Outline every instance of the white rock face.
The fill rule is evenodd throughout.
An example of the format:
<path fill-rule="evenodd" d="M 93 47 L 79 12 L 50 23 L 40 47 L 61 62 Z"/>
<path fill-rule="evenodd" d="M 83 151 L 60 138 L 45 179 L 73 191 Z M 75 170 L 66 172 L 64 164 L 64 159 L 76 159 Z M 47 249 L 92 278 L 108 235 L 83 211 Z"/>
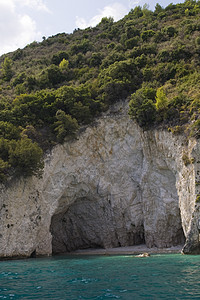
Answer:
<path fill-rule="evenodd" d="M 187 143 L 182 136 L 174 136 L 170 133 L 165 131 L 152 131 L 144 132 L 132 121 L 128 118 L 126 108 L 121 104 L 113 111 L 98 119 L 95 125 L 88 127 L 78 136 L 77 140 L 56 146 L 51 153 L 46 156 L 44 173 L 42 179 L 35 178 L 23 179 L 10 182 L 8 187 L 2 187 L 0 195 L 0 257 L 40 255 L 50 255 L 80 248 L 97 247 L 109 248 L 107 247 L 127 246 L 144 243 L 149 247 L 167 247 L 184 243 L 184 234 L 187 239 L 184 252 L 189 253 L 192 248 L 198 249 L 198 233 L 197 226 L 198 210 L 195 202 L 198 191 L 195 182 L 198 170 L 199 145 L 195 141 Z M 183 155 L 187 156 L 192 163 L 185 166 L 183 159 Z M 192 161 L 192 157 L 197 160 Z"/>

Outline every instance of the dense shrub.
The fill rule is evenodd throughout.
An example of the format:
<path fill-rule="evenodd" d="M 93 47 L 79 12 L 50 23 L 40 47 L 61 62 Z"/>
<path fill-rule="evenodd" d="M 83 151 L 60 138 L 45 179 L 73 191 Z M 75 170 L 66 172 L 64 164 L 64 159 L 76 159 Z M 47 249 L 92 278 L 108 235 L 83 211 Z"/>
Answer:
<path fill-rule="evenodd" d="M 136 120 L 139 125 L 143 127 L 147 127 L 149 126 L 155 121 L 156 115 L 155 97 L 155 90 L 151 88 L 143 88 L 141 89 L 136 91 L 136 93 L 132 94 L 131 99 L 129 106 L 130 106 L 129 113 L 132 119 Z"/>
<path fill-rule="evenodd" d="M 2 78 L 6 81 L 10 81 L 10 80 L 13 76 L 12 61 L 9 57 L 5 57 L 5 58 L 2 64 L 1 65 L 1 74 Z"/>
<path fill-rule="evenodd" d="M 38 145 L 27 138 L 24 138 L 17 141 L 12 140 L 10 143 L 9 154 L 9 162 L 11 166 L 15 169 L 15 173 L 25 176 L 37 175 L 37 176 L 41 175 L 41 172 L 43 168 L 43 151 Z"/>
<path fill-rule="evenodd" d="M 138 45 L 139 39 L 138 37 L 133 37 L 129 39 L 128 38 L 125 42 L 125 45 L 127 49 L 132 49 L 134 47 Z"/>
<path fill-rule="evenodd" d="M 19 127 L 14 126 L 13 124 L 8 122 L 0 121 L 0 137 L 4 137 L 2 138 L 10 140 L 13 139 L 19 139 L 20 135 L 20 131 L 21 132 Z"/>
<path fill-rule="evenodd" d="M 67 52 L 63 51 L 59 51 L 58 53 L 54 54 L 51 60 L 52 64 L 59 65 L 63 59 L 67 59 L 66 60 L 69 58 L 69 54 Z"/>
<path fill-rule="evenodd" d="M 68 136 L 74 136 L 76 132 L 78 129 L 78 123 L 76 119 L 71 117 L 70 115 L 66 115 L 64 111 L 60 110 L 58 110 L 56 114 L 56 119 L 58 120 L 54 123 L 56 135 L 59 142 L 63 142 L 65 137 Z"/>
<path fill-rule="evenodd" d="M 63 76 L 62 72 L 59 67 L 55 65 L 50 65 L 46 70 L 41 73 L 39 81 L 39 84 L 42 88 L 47 87 L 51 87 L 55 86 L 55 85 L 60 83 L 64 79 Z"/>
<path fill-rule="evenodd" d="M 12 83 L 14 87 L 15 86 L 19 84 L 24 83 L 25 79 L 26 81 L 26 76 L 25 72 L 21 72 L 23 73 L 18 74 L 16 78 L 14 78 Z"/>
<path fill-rule="evenodd" d="M 152 37 L 155 35 L 155 31 L 151 30 L 147 30 L 141 33 L 141 37 L 143 41 L 147 41 Z"/>

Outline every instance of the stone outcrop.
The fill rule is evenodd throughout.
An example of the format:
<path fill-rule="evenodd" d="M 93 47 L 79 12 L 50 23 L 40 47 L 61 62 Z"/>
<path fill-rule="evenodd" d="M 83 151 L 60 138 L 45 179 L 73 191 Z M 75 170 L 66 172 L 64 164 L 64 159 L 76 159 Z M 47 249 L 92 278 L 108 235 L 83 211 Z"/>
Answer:
<path fill-rule="evenodd" d="M 35 177 L 11 181 L 7 187 L 2 186 L 0 196 L 0 257 L 43 255 L 49 255 L 83 248 L 96 247 L 106 248 L 110 247 L 127 246 L 144 243 L 149 247 L 168 247 L 186 243 L 183 249 L 185 253 L 200 253 L 199 235 L 197 223 L 199 216 L 199 205 L 196 201 L 200 179 L 200 165 L 199 144 L 194 140 L 187 142 L 183 136 L 176 136 L 169 132 L 162 130 L 153 130 L 144 132 L 132 121 L 127 117 L 127 105 L 119 104 L 97 120 L 95 124 L 86 128 L 78 135 L 77 139 L 55 147 L 52 152 L 46 155 L 44 173 L 41 179 Z"/>

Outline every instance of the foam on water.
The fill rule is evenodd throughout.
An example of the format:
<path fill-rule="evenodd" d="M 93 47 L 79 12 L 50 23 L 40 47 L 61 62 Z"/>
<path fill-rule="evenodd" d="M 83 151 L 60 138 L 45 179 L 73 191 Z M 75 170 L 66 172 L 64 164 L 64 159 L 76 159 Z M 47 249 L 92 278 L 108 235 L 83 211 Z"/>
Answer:
<path fill-rule="evenodd" d="M 60 299 L 58 300 L 67 299 L 73 300 L 84 299 L 123 299 L 127 300 L 140 299 L 200 299 L 200 256 L 183 256 L 179 254 L 156 255 L 146 258 L 141 258 L 133 256 L 74 256 L 56 257 L 40 259 L 33 259 L 13 261 L 0 261 L 0 299 Z"/>

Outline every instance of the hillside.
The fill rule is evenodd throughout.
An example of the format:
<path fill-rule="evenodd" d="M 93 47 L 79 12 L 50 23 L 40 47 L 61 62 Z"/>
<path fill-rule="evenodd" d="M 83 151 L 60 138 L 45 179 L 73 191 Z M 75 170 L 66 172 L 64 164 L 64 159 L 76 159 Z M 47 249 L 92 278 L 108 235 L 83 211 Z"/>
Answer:
<path fill-rule="evenodd" d="M 15 175 L 19 176 L 40 175 L 43 167 L 42 153 L 57 143 L 61 143 L 68 137 L 73 138 L 81 125 L 87 125 L 102 112 L 107 110 L 109 106 L 120 100 L 130 98 L 130 117 L 146 130 L 155 127 L 164 127 L 176 134 L 182 132 L 188 136 L 199 137 L 200 121 L 199 117 L 200 101 L 200 1 L 189 1 L 176 5 L 171 4 L 164 8 L 157 4 L 154 13 L 145 6 L 142 8 L 138 6 L 120 21 L 114 23 L 112 18 L 104 18 L 96 27 L 83 30 L 77 29 L 71 34 L 62 33 L 45 39 L 40 43 L 34 42 L 23 49 L 19 49 L 0 58 L 1 69 L 0 90 L 0 178 L 3 182 L 9 177 Z"/>

